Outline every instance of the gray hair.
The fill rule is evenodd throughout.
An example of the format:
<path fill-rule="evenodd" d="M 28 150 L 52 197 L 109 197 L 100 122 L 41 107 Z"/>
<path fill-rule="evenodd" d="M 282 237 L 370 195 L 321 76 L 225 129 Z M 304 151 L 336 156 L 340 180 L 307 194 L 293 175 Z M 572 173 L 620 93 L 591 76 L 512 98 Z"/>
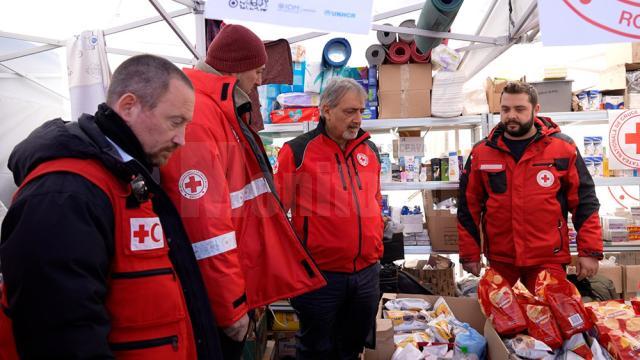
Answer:
<path fill-rule="evenodd" d="M 131 57 L 122 63 L 114 72 L 107 93 L 107 98 L 106 102 L 109 106 L 113 107 L 120 97 L 127 93 L 132 93 L 137 97 L 144 109 L 150 110 L 156 107 L 161 97 L 167 92 L 169 85 L 171 79 L 177 79 L 193 90 L 193 87 L 189 79 L 179 68 L 169 61 L 165 59 L 154 55 L 145 54 Z"/>
<path fill-rule="evenodd" d="M 345 94 L 351 91 L 354 91 L 366 99 L 369 96 L 361 85 L 353 79 L 349 78 L 336 77 L 330 80 L 328 84 L 324 89 L 321 95 L 319 106 L 321 115 L 324 116 L 324 112 L 323 110 L 325 104 L 331 109 L 336 107 Z"/>

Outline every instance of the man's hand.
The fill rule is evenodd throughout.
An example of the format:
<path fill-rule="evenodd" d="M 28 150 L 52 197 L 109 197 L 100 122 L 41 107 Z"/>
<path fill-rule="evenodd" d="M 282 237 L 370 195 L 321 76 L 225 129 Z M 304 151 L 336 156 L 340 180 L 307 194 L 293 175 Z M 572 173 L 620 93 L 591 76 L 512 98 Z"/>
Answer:
<path fill-rule="evenodd" d="M 230 326 L 224 329 L 224 333 L 229 337 L 235 341 L 240 342 L 244 340 L 246 335 L 248 331 L 249 323 L 249 319 L 247 314 L 244 314 L 240 319 Z"/>
<path fill-rule="evenodd" d="M 579 257 L 576 266 L 576 272 L 578 276 L 578 280 L 582 280 L 586 278 L 589 278 L 597 274 L 599 265 L 598 259 L 591 257 Z"/>
<path fill-rule="evenodd" d="M 465 271 L 470 273 L 476 276 L 480 276 L 481 264 L 480 262 L 467 262 L 462 264 L 462 266 Z"/>

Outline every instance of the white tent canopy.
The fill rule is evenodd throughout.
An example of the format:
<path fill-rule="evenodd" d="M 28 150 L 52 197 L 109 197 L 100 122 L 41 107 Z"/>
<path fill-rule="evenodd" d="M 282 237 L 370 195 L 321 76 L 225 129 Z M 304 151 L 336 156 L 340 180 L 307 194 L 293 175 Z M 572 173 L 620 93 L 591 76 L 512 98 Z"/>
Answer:
<path fill-rule="evenodd" d="M 164 56 L 177 63 L 191 63 L 194 54 L 160 16 L 159 12 L 168 12 L 192 48 L 204 40 L 196 37 L 196 24 L 203 25 L 192 12 L 192 5 L 202 6 L 202 0 L 73 0 L 61 1 L 33 0 L 26 4 L 14 1 L 4 1 L 0 8 L 0 120 L 0 201 L 7 203 L 14 189 L 13 180 L 6 166 L 10 150 L 34 128 L 48 119 L 59 117 L 69 120 L 69 96 L 66 72 L 66 60 L 64 42 L 85 30 L 106 29 L 106 43 L 112 70 L 133 53 L 151 53 Z M 483 79 L 489 75 L 516 77 L 526 75 L 531 79 L 539 79 L 544 66 L 561 65 L 568 66 L 570 75 L 585 80 L 573 86 L 584 87 L 597 85 L 597 73 L 610 65 L 607 54 L 621 45 L 589 46 L 570 48 L 542 48 L 539 43 L 524 45 L 512 45 L 534 41 L 538 31 L 536 0 L 468 0 L 463 5 L 451 29 L 453 39 L 459 34 L 494 38 L 505 45 L 488 47 L 484 44 L 453 40 L 449 43 L 452 48 L 473 47 L 466 54 L 461 69 L 468 76 L 467 88 L 480 87 Z M 366 35 L 354 35 L 333 33 L 301 41 L 307 50 L 307 58 L 319 61 L 324 44 L 332 37 L 347 37 L 352 44 L 352 56 L 348 66 L 366 66 L 365 49 L 376 41 L 375 30 Z M 373 0 L 374 27 L 387 23 L 397 26 L 402 20 L 418 17 L 422 3 L 418 0 L 399 0 L 395 1 Z M 312 30 L 244 22 L 264 40 L 284 38 L 294 41 L 307 38 Z M 9 60 L 34 48 L 41 52 Z M 137 26 L 130 30 L 125 30 L 132 23 Z M 202 54 L 204 49 L 195 49 Z"/>

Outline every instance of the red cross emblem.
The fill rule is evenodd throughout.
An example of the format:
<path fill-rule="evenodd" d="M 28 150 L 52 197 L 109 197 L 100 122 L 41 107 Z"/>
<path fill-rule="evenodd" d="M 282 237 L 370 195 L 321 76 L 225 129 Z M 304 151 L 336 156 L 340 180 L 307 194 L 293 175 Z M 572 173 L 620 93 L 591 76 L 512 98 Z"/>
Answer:
<path fill-rule="evenodd" d="M 140 224 L 138 228 L 138 230 L 134 231 L 133 236 L 133 237 L 138 239 L 138 243 L 140 244 L 144 243 L 146 239 L 149 235 L 149 231 L 147 231 L 144 225 Z"/>
<path fill-rule="evenodd" d="M 208 182 L 206 176 L 201 172 L 197 170 L 189 170 L 182 174 L 178 184 L 179 190 L 183 197 L 193 200 L 202 197 L 206 192 L 208 188 Z"/>
<path fill-rule="evenodd" d="M 539 185 L 546 188 L 552 186 L 554 182 L 555 176 L 554 178 L 554 174 L 547 170 L 543 170 L 537 173 L 536 179 Z"/>
<path fill-rule="evenodd" d="M 636 145 L 635 149 L 636 154 L 640 154 L 640 123 L 636 123 L 636 129 L 635 133 L 629 133 L 625 134 L 625 143 L 628 145 Z"/>
<path fill-rule="evenodd" d="M 147 250 L 159 248 L 164 248 L 164 237 L 163 230 L 158 217 L 152 218 L 130 218 L 131 249 L 132 251 Z"/>

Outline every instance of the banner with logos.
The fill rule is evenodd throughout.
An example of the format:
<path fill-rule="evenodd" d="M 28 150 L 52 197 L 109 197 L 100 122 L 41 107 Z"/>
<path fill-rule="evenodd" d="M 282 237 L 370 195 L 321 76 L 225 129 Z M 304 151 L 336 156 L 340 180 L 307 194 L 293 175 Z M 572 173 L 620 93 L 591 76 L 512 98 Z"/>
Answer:
<path fill-rule="evenodd" d="M 608 111 L 609 115 L 609 126 L 607 155 L 609 159 L 609 170 L 621 170 L 636 169 L 640 168 L 640 110 L 635 109 L 625 110 Z"/>
<path fill-rule="evenodd" d="M 219 19 L 231 22 L 230 20 L 251 21 L 278 25 L 304 28 L 329 32 L 337 32 L 360 34 L 368 34 L 371 29 L 373 0 L 324 0 L 320 1 L 296 0 L 208 0 L 205 4 L 205 17 L 211 19 Z"/>
<path fill-rule="evenodd" d="M 552 45 L 580 45 L 619 42 L 640 42 L 640 1 L 622 0 L 538 0 L 539 19 L 543 45 L 547 46 Z"/>

